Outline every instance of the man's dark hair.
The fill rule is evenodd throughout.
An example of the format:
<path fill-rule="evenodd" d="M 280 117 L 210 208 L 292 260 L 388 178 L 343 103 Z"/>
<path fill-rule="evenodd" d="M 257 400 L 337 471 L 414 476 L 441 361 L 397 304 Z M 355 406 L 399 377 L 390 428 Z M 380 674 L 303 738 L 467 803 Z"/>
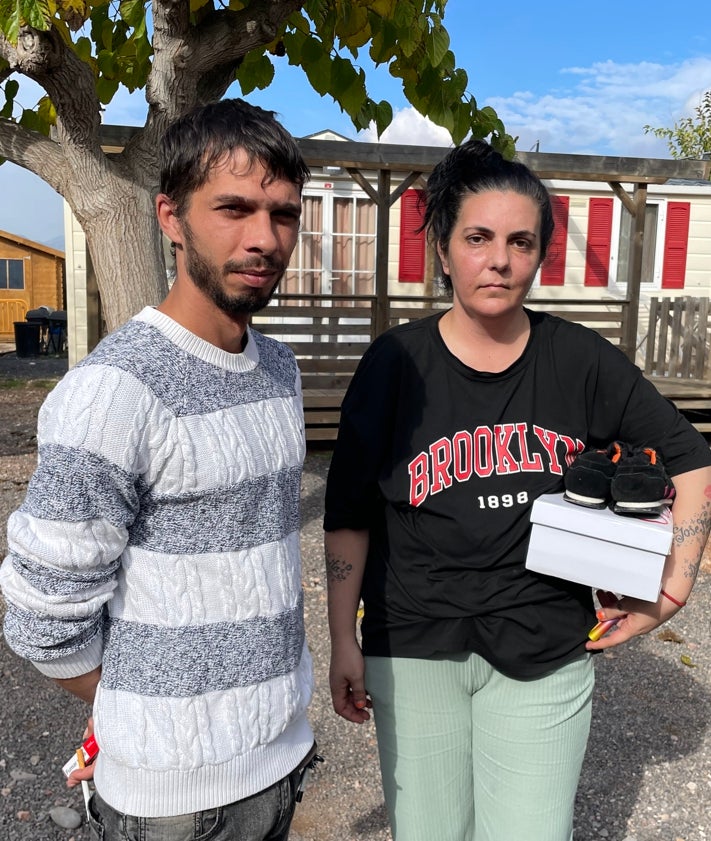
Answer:
<path fill-rule="evenodd" d="M 554 231 L 554 220 L 549 193 L 541 181 L 530 169 L 520 162 L 507 160 L 483 140 L 470 140 L 449 152 L 444 159 L 437 164 L 428 178 L 426 192 L 426 204 L 423 227 L 427 230 L 432 243 L 447 252 L 452 232 L 457 220 L 464 197 L 471 193 L 477 194 L 489 191 L 511 191 L 531 198 L 540 209 L 541 223 L 540 239 L 541 263 L 545 257 Z M 443 282 L 445 289 L 451 292 L 451 280 L 445 275 Z"/>
<path fill-rule="evenodd" d="M 197 107 L 170 125 L 163 137 L 160 153 L 160 191 L 169 197 L 175 204 L 178 215 L 184 211 L 191 195 L 205 183 L 214 167 L 239 148 L 245 152 L 250 163 L 259 162 L 266 169 L 268 181 L 285 180 L 297 184 L 301 188 L 311 175 L 294 139 L 275 118 L 275 113 L 250 104 L 240 99 L 228 99 Z"/>

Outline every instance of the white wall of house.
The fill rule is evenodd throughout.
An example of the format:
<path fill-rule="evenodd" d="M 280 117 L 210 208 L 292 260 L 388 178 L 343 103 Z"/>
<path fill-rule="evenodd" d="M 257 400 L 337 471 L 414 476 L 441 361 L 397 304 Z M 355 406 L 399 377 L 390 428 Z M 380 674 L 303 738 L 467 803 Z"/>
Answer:
<path fill-rule="evenodd" d="M 89 258 L 84 231 L 74 216 L 68 204 L 64 202 L 64 211 L 67 327 L 68 341 L 68 363 L 70 368 L 89 352 L 89 325 L 87 273 Z"/>
<path fill-rule="evenodd" d="M 645 307 L 652 296 L 711 296 L 711 183 L 652 185 L 647 189 L 651 231 L 641 293 L 640 330 L 646 319 Z M 605 182 L 549 181 L 547 185 L 553 195 L 568 196 L 568 207 L 564 281 L 562 285 L 541 285 L 539 276 L 531 293 L 533 298 L 571 298 L 618 299 L 626 297 L 626 278 L 624 270 L 625 227 L 628 217 L 619 200 Z M 84 233 L 65 204 L 65 222 L 67 305 L 70 366 L 82 358 L 93 345 L 91 319 L 96 320 L 96 295 L 91 290 L 90 266 Z M 322 204 L 323 230 L 321 260 L 332 261 L 333 255 L 335 199 L 369 201 L 365 192 L 344 172 L 312 168 L 312 179 L 303 192 Z M 613 200 L 605 283 L 601 286 L 585 285 L 591 199 Z M 675 203 L 688 203 L 689 213 L 683 288 L 665 288 L 662 269 L 665 255 L 668 209 Z M 432 295 L 432 255 L 428 250 L 422 282 L 401 282 L 401 199 L 392 205 L 389 219 L 388 288 L 390 295 Z M 319 293 L 328 294 L 331 284 L 329 273 L 323 268 L 317 285 Z M 393 172 L 391 192 L 398 187 L 398 175 Z M 370 182 L 377 190 L 377 174 L 370 173 Z M 368 225 L 374 225 L 375 213 Z M 374 229 L 367 233 L 372 240 Z"/>

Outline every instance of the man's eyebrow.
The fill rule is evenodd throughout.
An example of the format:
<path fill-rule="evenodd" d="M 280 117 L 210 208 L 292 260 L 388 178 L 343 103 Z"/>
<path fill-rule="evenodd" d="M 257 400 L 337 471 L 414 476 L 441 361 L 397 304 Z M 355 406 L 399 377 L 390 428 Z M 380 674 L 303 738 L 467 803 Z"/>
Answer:
<path fill-rule="evenodd" d="M 255 200 L 235 193 L 228 193 L 226 194 L 219 194 L 215 196 L 213 200 L 216 205 L 239 205 L 245 207 L 254 207 L 259 203 Z M 271 207 L 272 210 L 279 210 L 292 212 L 298 214 L 302 212 L 302 202 L 285 202 L 283 203 L 274 203 Z"/>

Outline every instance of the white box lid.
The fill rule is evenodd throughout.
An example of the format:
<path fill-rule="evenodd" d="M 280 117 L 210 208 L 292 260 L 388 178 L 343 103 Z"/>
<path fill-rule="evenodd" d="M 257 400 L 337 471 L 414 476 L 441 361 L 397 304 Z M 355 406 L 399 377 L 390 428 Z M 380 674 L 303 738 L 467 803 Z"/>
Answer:
<path fill-rule="evenodd" d="M 671 510 L 667 509 L 658 517 L 635 517 L 615 514 L 609 508 L 599 509 L 586 508 L 566 501 L 562 493 L 542 495 L 534 501 L 531 514 L 531 522 L 573 533 L 582 534 L 600 539 L 665 555 L 669 552 L 672 543 L 673 529 Z"/>

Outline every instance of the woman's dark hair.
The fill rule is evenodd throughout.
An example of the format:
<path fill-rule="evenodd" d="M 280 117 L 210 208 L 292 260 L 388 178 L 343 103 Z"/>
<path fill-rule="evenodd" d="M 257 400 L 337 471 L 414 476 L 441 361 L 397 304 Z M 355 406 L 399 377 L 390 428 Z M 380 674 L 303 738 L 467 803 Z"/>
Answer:
<path fill-rule="evenodd" d="M 554 229 L 554 221 L 550 198 L 547 190 L 538 177 L 522 163 L 505 159 L 485 141 L 471 140 L 453 149 L 434 168 L 428 179 L 425 195 L 426 201 L 423 228 L 427 230 L 431 242 L 446 252 L 464 197 L 470 193 L 476 194 L 488 191 L 511 191 L 531 198 L 539 206 L 541 221 L 540 241 L 542 262 L 546 255 Z M 447 291 L 451 291 L 451 280 L 446 274 L 442 282 Z"/>
<path fill-rule="evenodd" d="M 163 137 L 160 156 L 160 191 L 173 200 L 178 216 L 184 211 L 191 195 L 205 183 L 214 167 L 237 149 L 244 150 L 251 165 L 257 160 L 266 169 L 268 180 L 287 180 L 301 187 L 310 178 L 310 172 L 294 139 L 275 118 L 274 112 L 251 105 L 240 99 L 228 99 L 195 108 L 170 125 Z"/>

